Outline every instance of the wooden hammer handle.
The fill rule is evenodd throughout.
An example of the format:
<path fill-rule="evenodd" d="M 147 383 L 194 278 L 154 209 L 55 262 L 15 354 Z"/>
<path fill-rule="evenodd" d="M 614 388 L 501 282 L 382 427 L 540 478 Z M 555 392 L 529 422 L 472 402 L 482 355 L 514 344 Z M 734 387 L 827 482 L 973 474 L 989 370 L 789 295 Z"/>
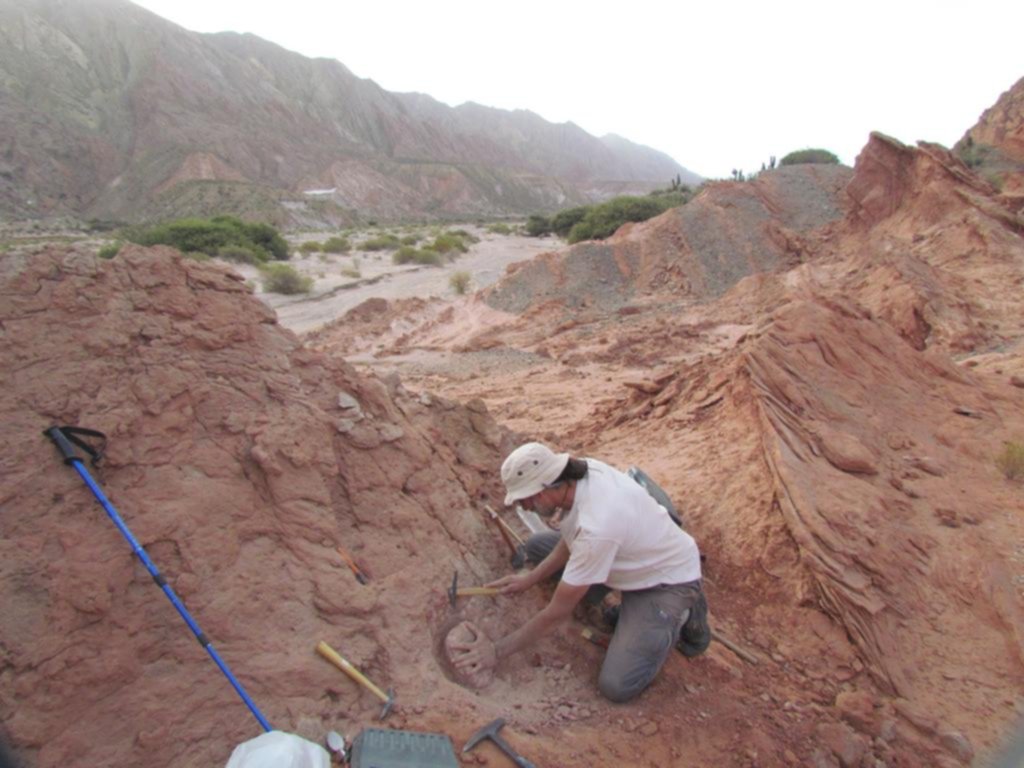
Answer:
<path fill-rule="evenodd" d="M 353 679 L 368 689 L 384 702 L 386 703 L 390 698 L 346 660 L 335 651 L 324 641 L 320 641 L 316 647 L 316 651 L 334 664 Z"/>

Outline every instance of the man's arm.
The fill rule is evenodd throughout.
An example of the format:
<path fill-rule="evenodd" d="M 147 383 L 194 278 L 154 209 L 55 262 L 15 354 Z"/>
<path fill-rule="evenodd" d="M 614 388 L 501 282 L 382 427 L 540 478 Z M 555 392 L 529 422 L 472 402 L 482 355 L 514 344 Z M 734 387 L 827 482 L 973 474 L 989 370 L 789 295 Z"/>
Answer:
<path fill-rule="evenodd" d="M 486 586 L 499 588 L 503 594 L 509 594 L 524 591 L 552 576 L 565 566 L 570 556 L 570 552 L 564 540 L 560 539 L 554 549 L 533 569 L 526 573 L 512 574 L 487 584 Z"/>
<path fill-rule="evenodd" d="M 511 634 L 495 642 L 494 646 L 496 661 L 519 651 L 537 641 L 570 616 L 573 610 L 589 589 L 588 585 L 574 586 L 560 581 L 552 598 L 548 605 L 532 617 L 527 623 Z M 538 569 L 551 559 L 550 554 Z"/>

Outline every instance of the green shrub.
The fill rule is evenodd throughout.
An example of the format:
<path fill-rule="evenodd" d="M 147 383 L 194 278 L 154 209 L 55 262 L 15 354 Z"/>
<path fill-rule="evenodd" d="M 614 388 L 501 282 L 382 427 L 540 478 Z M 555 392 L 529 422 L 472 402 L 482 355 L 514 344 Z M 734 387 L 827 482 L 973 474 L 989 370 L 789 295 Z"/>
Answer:
<path fill-rule="evenodd" d="M 471 280 L 471 276 L 469 272 L 465 271 L 456 271 L 449 277 L 449 286 L 459 295 L 464 295 L 468 290 Z"/>
<path fill-rule="evenodd" d="M 329 253 L 333 253 L 337 254 L 346 253 L 351 249 L 351 244 L 349 240 L 343 237 L 337 237 L 336 236 L 328 239 L 322 246 L 322 251 Z"/>
<path fill-rule="evenodd" d="M 320 243 L 316 241 L 306 241 L 299 245 L 298 250 L 303 253 L 313 253 L 322 251 L 322 247 Z"/>
<path fill-rule="evenodd" d="M 839 158 L 829 151 L 822 149 L 804 149 L 798 151 L 792 152 L 782 158 L 779 164 L 783 166 L 801 164 L 839 164 Z"/>
<path fill-rule="evenodd" d="M 996 462 L 997 465 L 1007 479 L 1016 480 L 1024 477 L 1024 444 L 1016 442 L 1007 442 L 1002 453 L 997 457 Z"/>
<path fill-rule="evenodd" d="M 119 240 L 102 247 L 98 253 L 99 258 L 106 259 L 113 259 L 118 253 L 123 245 Z"/>
<path fill-rule="evenodd" d="M 499 222 L 487 225 L 486 231 L 490 233 L 504 235 L 512 235 L 513 229 L 507 224 Z"/>
<path fill-rule="evenodd" d="M 341 274 L 346 277 L 353 278 L 361 278 L 361 271 L 357 268 L 344 268 L 341 270 Z"/>
<path fill-rule="evenodd" d="M 450 230 L 444 234 L 447 234 L 459 238 L 468 246 L 479 242 L 479 238 L 464 229 L 457 229 L 455 230 Z"/>
<path fill-rule="evenodd" d="M 550 230 L 561 237 L 567 237 L 572 228 L 584 218 L 593 206 L 580 206 L 561 211 L 554 215 L 550 221 Z"/>
<path fill-rule="evenodd" d="M 414 247 L 406 245 L 399 248 L 392 254 L 392 260 L 395 265 L 402 265 L 412 263 L 416 260 L 417 251 Z"/>
<path fill-rule="evenodd" d="M 254 249 L 239 245 L 226 245 L 220 247 L 217 252 L 217 256 L 222 259 L 230 261 L 258 265 L 263 263 L 267 260 L 266 253 L 257 253 Z"/>
<path fill-rule="evenodd" d="M 360 249 L 368 251 L 391 250 L 399 248 L 402 244 L 398 237 L 392 234 L 385 234 L 367 240 L 362 243 Z"/>
<path fill-rule="evenodd" d="M 401 245 L 413 246 L 419 243 L 421 236 L 413 234 L 415 235 L 408 235 L 401 238 L 400 241 Z"/>
<path fill-rule="evenodd" d="M 313 282 L 312 278 L 300 275 L 291 265 L 277 264 L 269 264 L 263 267 L 262 283 L 266 292 L 290 295 L 309 292 L 312 288 Z"/>
<path fill-rule="evenodd" d="M 415 257 L 416 263 L 425 265 L 436 266 L 440 266 L 444 260 L 442 254 L 429 248 L 425 248 L 416 252 Z"/>
<path fill-rule="evenodd" d="M 288 244 L 273 227 L 265 224 L 251 224 L 229 216 L 219 216 L 211 219 L 188 218 L 167 222 L 150 227 L 129 227 L 124 230 L 125 237 L 133 242 L 147 246 L 162 244 L 172 246 L 187 254 L 192 253 L 217 254 L 222 246 L 235 245 L 249 248 L 258 254 L 265 254 L 265 259 L 288 260 Z"/>
<path fill-rule="evenodd" d="M 527 235 L 534 237 L 540 237 L 551 233 L 551 222 L 547 217 L 537 214 L 533 214 L 528 217 L 525 227 Z"/>
<path fill-rule="evenodd" d="M 457 253 L 464 253 L 469 250 L 463 239 L 459 234 L 453 232 L 449 232 L 437 236 L 429 248 L 441 254 Z"/>
<path fill-rule="evenodd" d="M 668 201 L 662 198 L 621 196 L 590 208 L 582 220 L 573 226 L 568 235 L 568 243 L 574 243 L 590 239 L 604 239 L 612 234 L 626 222 L 640 222 L 656 216 L 674 206 Z"/>

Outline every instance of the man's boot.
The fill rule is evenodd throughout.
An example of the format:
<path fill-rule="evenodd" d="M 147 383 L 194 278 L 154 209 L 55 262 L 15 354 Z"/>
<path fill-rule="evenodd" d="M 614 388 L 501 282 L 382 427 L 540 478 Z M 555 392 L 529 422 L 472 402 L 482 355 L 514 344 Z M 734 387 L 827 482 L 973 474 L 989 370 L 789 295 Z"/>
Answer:
<path fill-rule="evenodd" d="M 711 632 L 707 617 L 707 602 L 703 591 L 701 591 L 698 601 L 690 610 L 690 615 L 680 631 L 680 637 L 676 647 L 684 655 L 691 658 L 702 654 L 708 647 L 711 641 Z"/>

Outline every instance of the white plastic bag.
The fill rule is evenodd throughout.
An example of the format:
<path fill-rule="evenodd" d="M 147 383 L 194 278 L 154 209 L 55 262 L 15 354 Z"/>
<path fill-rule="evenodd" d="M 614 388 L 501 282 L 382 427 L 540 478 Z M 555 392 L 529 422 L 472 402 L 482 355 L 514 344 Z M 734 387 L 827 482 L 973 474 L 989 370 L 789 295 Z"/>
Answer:
<path fill-rule="evenodd" d="M 227 763 L 226 768 L 330 768 L 330 758 L 326 750 L 318 745 L 293 734 L 277 731 L 270 731 L 236 746 Z"/>

